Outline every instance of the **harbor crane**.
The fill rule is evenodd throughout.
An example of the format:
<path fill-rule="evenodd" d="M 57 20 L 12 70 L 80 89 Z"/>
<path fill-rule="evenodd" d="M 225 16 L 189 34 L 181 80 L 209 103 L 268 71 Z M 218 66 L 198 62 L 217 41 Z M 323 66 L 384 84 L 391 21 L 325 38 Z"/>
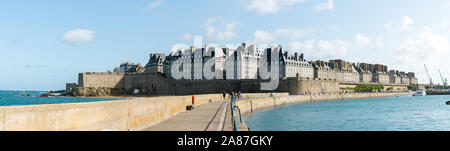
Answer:
<path fill-rule="evenodd" d="M 444 86 L 447 86 L 447 80 L 448 79 L 444 78 L 443 77 L 440 70 L 439 69 L 439 73 L 442 80 Z"/>
<path fill-rule="evenodd" d="M 430 81 L 430 85 L 433 85 L 432 79 L 429 74 L 428 69 L 425 63 L 424 66 L 428 77 Z"/>

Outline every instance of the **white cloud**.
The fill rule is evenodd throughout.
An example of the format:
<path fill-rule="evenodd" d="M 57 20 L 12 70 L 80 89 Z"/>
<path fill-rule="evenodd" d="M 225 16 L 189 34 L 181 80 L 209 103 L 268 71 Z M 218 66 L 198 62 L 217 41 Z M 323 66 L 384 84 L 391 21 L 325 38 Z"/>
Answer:
<path fill-rule="evenodd" d="M 448 20 L 446 19 L 444 20 L 443 20 L 441 24 L 441 28 L 446 29 L 448 28 Z"/>
<path fill-rule="evenodd" d="M 311 28 L 305 29 L 289 28 L 280 28 L 282 29 L 278 29 L 275 31 L 275 35 L 278 37 L 288 37 L 292 39 L 295 39 L 300 38 L 309 33 L 312 32 L 313 29 Z"/>
<path fill-rule="evenodd" d="M 295 41 L 289 44 L 289 48 L 293 51 L 300 51 L 309 55 L 313 58 L 317 59 L 322 58 L 328 58 L 341 57 L 346 55 L 349 49 L 348 47 L 352 44 L 351 43 L 341 40 L 337 39 L 339 40 L 308 40 L 303 42 Z"/>
<path fill-rule="evenodd" d="M 444 7 L 449 8 L 450 8 L 450 2 L 448 1 L 444 3 Z"/>
<path fill-rule="evenodd" d="M 415 23 L 413 19 L 411 17 L 407 16 L 403 18 L 401 25 L 401 29 L 405 30 L 409 30 L 413 28 L 411 26 Z"/>
<path fill-rule="evenodd" d="M 329 0 L 326 2 L 320 3 L 314 6 L 313 9 L 315 11 L 323 11 L 330 10 L 334 10 L 334 4 L 333 0 Z"/>
<path fill-rule="evenodd" d="M 361 34 L 357 34 L 355 38 L 355 41 L 356 45 L 361 46 L 366 46 L 370 44 L 371 40 L 367 37 Z"/>
<path fill-rule="evenodd" d="M 412 27 L 415 23 L 415 22 L 410 16 L 406 16 L 402 18 L 401 22 L 397 23 L 393 22 L 391 22 L 385 25 L 385 28 L 390 32 L 402 31 L 411 30 L 414 28 Z"/>
<path fill-rule="evenodd" d="M 341 28 L 337 25 L 332 25 L 328 27 L 330 30 L 335 31 L 339 31 L 340 29 Z"/>
<path fill-rule="evenodd" d="M 295 40 L 299 38 L 303 37 L 307 34 L 311 33 L 314 29 L 312 28 L 301 29 L 293 28 L 279 28 L 272 32 L 271 31 L 267 31 L 259 30 L 254 33 L 254 42 L 257 43 L 267 43 L 274 42 L 281 39 L 286 38 L 289 40 Z"/>
<path fill-rule="evenodd" d="M 146 6 L 148 7 L 146 8 L 151 9 L 160 5 L 163 3 L 163 0 L 156 0 L 158 1 L 151 2 Z"/>
<path fill-rule="evenodd" d="M 86 29 L 78 29 L 74 30 L 71 30 L 64 34 L 64 35 L 62 38 L 62 40 L 68 42 L 68 43 L 77 44 L 81 44 L 90 42 L 94 39 L 95 35 L 95 31 L 90 30 Z"/>
<path fill-rule="evenodd" d="M 188 41 L 192 39 L 192 35 L 190 34 L 184 34 L 183 36 L 182 34 L 182 39 L 186 41 Z"/>
<path fill-rule="evenodd" d="M 303 3 L 307 0 L 251 0 L 251 2 L 249 6 L 246 8 L 249 10 L 255 11 L 260 15 L 268 14 L 272 13 L 277 13 L 281 8 L 282 7 L 288 6 L 292 6 L 299 3 Z"/>
<path fill-rule="evenodd" d="M 430 73 L 435 82 L 439 82 L 438 79 L 440 79 L 439 75 L 436 73 L 439 68 L 445 73 L 450 72 L 447 68 L 450 64 L 448 61 L 448 56 L 450 56 L 450 45 L 447 37 L 439 34 L 433 33 L 429 27 L 424 27 L 424 32 L 418 34 L 413 37 L 407 38 L 404 43 L 395 53 L 396 63 L 400 68 L 402 70 L 419 72 L 417 76 L 422 83 L 426 76 L 423 66 L 425 63 L 430 69 Z"/>
<path fill-rule="evenodd" d="M 220 18 L 211 18 L 207 20 L 205 24 L 206 35 L 206 39 L 208 42 L 219 41 L 229 41 L 236 37 L 237 37 L 236 28 L 241 23 L 236 21 L 228 23 L 223 20 Z"/>
<path fill-rule="evenodd" d="M 347 41 L 338 39 L 334 40 L 308 40 L 303 42 L 297 41 L 291 42 L 288 47 L 293 51 L 300 51 L 307 54 L 313 58 L 318 59 L 344 58 L 350 54 L 367 48 L 379 46 L 382 41 L 381 35 L 373 40 L 370 38 L 361 34 L 357 34 L 354 40 Z"/>
<path fill-rule="evenodd" d="M 425 27 L 425 32 L 419 34 L 412 38 L 409 38 L 402 47 L 402 48 L 397 51 L 397 53 L 402 54 L 402 56 L 413 59 L 420 60 L 428 59 L 437 55 L 439 55 L 448 51 L 449 51 L 449 46 L 447 38 L 443 36 L 432 33 L 429 27 Z"/>
<path fill-rule="evenodd" d="M 237 36 L 236 31 L 235 33 L 236 26 L 240 23 L 236 22 L 232 22 L 227 24 L 226 25 L 225 30 L 223 31 L 219 31 L 217 34 L 217 39 L 220 40 L 227 40 L 227 41 L 231 40 Z"/>
<path fill-rule="evenodd" d="M 276 40 L 274 34 L 268 31 L 258 30 L 254 33 L 254 42 L 257 43 L 268 43 L 275 42 Z"/>

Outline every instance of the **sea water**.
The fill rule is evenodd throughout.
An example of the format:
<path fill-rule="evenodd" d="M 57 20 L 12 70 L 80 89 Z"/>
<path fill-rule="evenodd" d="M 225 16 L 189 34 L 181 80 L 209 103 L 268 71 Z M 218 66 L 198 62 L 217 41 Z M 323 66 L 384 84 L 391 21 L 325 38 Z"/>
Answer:
<path fill-rule="evenodd" d="M 95 98 L 90 98 L 68 97 L 39 97 L 39 96 L 48 92 L 44 91 L 24 91 L 26 92 L 20 91 L 4 91 L 0 90 L 0 106 L 10 106 L 27 105 L 31 105 L 50 104 L 71 103 L 91 102 L 104 101 L 117 100 L 117 99 Z M 24 94 L 29 94 L 32 96 L 21 96 Z"/>
<path fill-rule="evenodd" d="M 450 96 L 425 96 L 421 97 L 403 96 L 401 97 L 375 98 L 371 99 L 362 99 L 321 102 L 302 104 L 280 107 L 244 115 L 245 121 L 248 127 L 253 131 L 450 131 L 450 105 L 446 105 L 446 101 L 450 101 Z"/>

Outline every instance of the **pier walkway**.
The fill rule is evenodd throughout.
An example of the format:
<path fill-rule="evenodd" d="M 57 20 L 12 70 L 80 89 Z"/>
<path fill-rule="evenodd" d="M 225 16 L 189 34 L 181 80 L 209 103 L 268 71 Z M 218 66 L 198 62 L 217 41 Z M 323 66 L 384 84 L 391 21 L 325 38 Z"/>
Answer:
<path fill-rule="evenodd" d="M 213 102 L 195 106 L 194 110 L 190 111 L 185 111 L 158 124 L 145 129 L 144 131 L 233 131 L 232 119 L 229 101 L 215 101 Z M 240 124 L 240 130 L 248 130 L 245 128 L 245 124 Z M 239 120 L 239 114 L 236 119 Z"/>

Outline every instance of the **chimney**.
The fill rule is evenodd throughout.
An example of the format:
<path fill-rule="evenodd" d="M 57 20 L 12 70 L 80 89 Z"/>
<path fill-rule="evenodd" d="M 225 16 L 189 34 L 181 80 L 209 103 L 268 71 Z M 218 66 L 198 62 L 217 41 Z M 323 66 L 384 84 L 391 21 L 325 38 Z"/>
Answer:
<path fill-rule="evenodd" d="M 294 54 L 296 62 L 297 60 L 298 62 L 299 58 L 298 53 L 296 51 Z"/>
<path fill-rule="evenodd" d="M 304 61 L 304 54 L 302 52 L 300 56 L 301 61 Z"/>

